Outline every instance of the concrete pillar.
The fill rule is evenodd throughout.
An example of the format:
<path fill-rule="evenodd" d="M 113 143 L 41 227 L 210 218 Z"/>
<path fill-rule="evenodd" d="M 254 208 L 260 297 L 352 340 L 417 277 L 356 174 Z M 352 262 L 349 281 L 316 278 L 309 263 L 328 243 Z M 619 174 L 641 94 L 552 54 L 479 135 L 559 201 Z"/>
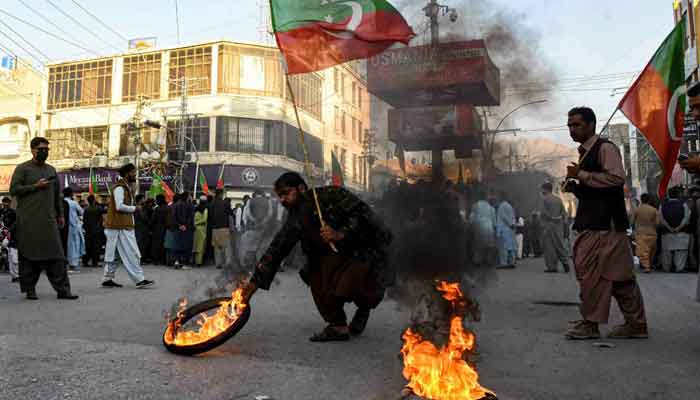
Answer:
<path fill-rule="evenodd" d="M 112 86 L 111 90 L 112 96 L 111 105 L 118 105 L 122 103 L 123 74 L 124 70 L 124 57 L 116 57 L 113 59 L 112 82 Z"/>
<path fill-rule="evenodd" d="M 209 152 L 215 152 L 216 150 L 216 132 L 217 128 L 216 123 L 216 117 L 209 117 L 210 121 L 209 124 L 210 128 L 209 145 Z"/>
<path fill-rule="evenodd" d="M 161 59 L 161 72 L 160 95 L 160 99 L 167 100 L 169 95 L 169 63 L 170 65 L 169 54 L 171 54 L 167 51 L 163 51 Z"/>
<path fill-rule="evenodd" d="M 119 156 L 120 139 L 121 129 L 121 124 L 110 124 L 108 130 L 109 128 L 109 132 L 108 139 L 109 137 L 108 156 L 110 158 L 115 158 Z"/>
<path fill-rule="evenodd" d="M 212 52 L 211 75 L 211 95 L 217 95 L 218 91 L 218 53 L 219 44 L 215 44 L 211 46 L 212 48 Z"/>

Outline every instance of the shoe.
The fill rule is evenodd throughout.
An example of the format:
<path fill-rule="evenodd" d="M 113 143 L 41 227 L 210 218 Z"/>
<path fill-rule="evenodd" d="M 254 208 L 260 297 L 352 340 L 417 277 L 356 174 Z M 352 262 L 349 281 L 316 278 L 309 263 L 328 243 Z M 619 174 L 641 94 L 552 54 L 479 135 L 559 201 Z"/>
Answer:
<path fill-rule="evenodd" d="M 71 269 L 67 271 L 69 272 L 67 273 L 72 274 L 78 274 L 82 271 L 79 270 Z"/>
<path fill-rule="evenodd" d="M 600 333 L 598 328 L 598 324 L 594 322 L 582 320 L 577 322 L 575 326 L 570 329 L 566 332 L 565 337 L 570 340 L 577 340 L 600 339 Z"/>
<path fill-rule="evenodd" d="M 185 265 L 183 265 L 178 269 L 183 270 L 191 270 L 192 268 L 192 267 Z"/>
<path fill-rule="evenodd" d="M 155 283 L 154 281 L 150 280 L 145 280 L 145 279 L 136 284 L 136 288 L 140 288 L 139 289 L 150 287 L 154 285 Z"/>
<path fill-rule="evenodd" d="M 69 293 L 62 293 L 57 295 L 57 299 L 74 300 L 78 299 L 79 297 L 78 295 L 74 295 Z"/>
<path fill-rule="evenodd" d="M 122 285 L 117 283 L 112 280 L 107 280 L 102 283 L 102 287 L 113 288 L 120 288 L 124 286 Z"/>
<path fill-rule="evenodd" d="M 308 339 L 312 342 L 323 342 L 342 341 L 346 341 L 350 340 L 350 335 L 347 333 L 342 333 L 337 330 L 331 326 L 327 326 L 324 330 L 316 334 Z"/>
<path fill-rule="evenodd" d="M 34 289 L 30 289 L 32 290 L 27 290 L 26 295 L 26 299 L 31 300 L 38 300 L 38 297 Z"/>
<path fill-rule="evenodd" d="M 559 272 L 555 269 L 545 269 L 544 272 L 547 273 L 556 273 Z"/>
<path fill-rule="evenodd" d="M 351 335 L 356 336 L 361 334 L 365 330 L 370 314 L 370 310 L 358 308 L 349 326 L 349 331 Z"/>
<path fill-rule="evenodd" d="M 11 279 L 12 284 L 13 283 L 15 283 L 19 282 L 19 278 L 17 277 L 15 277 Z"/>
<path fill-rule="evenodd" d="M 568 264 L 564 264 L 563 267 L 563 269 L 565 273 L 569 273 L 570 272 L 570 268 Z"/>
<path fill-rule="evenodd" d="M 649 337 L 647 328 L 647 324 L 632 324 L 626 323 L 612 329 L 608 335 L 608 338 L 615 339 L 646 339 Z"/>

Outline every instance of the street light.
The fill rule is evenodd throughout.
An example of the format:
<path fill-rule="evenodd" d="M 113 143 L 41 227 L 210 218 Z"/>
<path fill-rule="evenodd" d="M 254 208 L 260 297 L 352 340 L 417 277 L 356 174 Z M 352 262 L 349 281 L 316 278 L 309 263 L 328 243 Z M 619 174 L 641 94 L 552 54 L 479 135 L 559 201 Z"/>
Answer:
<path fill-rule="evenodd" d="M 488 155 L 491 167 L 493 167 L 493 154 L 495 143 L 495 138 L 500 128 L 507 118 L 519 110 L 523 108 L 531 105 L 540 104 L 548 102 L 548 100 L 544 99 L 542 100 L 532 101 L 521 105 L 517 107 L 505 115 L 500 121 L 495 130 L 487 130 L 487 134 L 491 134 L 492 138 L 489 144 L 489 150 Z"/>

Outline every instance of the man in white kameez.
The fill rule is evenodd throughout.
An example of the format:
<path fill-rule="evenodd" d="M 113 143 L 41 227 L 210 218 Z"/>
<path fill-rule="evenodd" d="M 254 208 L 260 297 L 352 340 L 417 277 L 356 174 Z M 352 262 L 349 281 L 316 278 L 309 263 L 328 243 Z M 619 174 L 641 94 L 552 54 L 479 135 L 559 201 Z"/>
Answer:
<path fill-rule="evenodd" d="M 132 164 L 128 164 L 119 169 L 120 179 L 111 191 L 108 211 L 105 217 L 104 225 L 107 241 L 105 251 L 105 269 L 102 287 L 123 287 L 114 281 L 116 270 L 123 264 L 129 276 L 138 288 L 145 288 L 153 285 L 154 281 L 145 279 L 143 270 L 140 264 L 140 253 L 134 230 L 134 214 L 138 208 L 134 204 L 134 197 L 131 190 L 130 185 L 136 182 L 136 167 Z"/>
<path fill-rule="evenodd" d="M 63 190 L 64 200 L 68 207 L 68 218 L 66 222 L 68 227 L 68 233 L 66 255 L 70 273 L 80 273 L 80 262 L 82 257 L 86 251 L 85 242 L 82 223 L 83 209 L 73 198 L 73 190 L 68 187 Z"/>

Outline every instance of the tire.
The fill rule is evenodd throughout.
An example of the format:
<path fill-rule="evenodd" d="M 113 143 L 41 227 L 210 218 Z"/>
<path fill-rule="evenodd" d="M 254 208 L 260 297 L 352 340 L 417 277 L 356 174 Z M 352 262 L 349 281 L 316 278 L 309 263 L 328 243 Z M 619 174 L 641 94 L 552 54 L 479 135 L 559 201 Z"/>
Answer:
<path fill-rule="evenodd" d="M 191 356 L 206 352 L 215 348 L 223 344 L 240 331 L 246 325 L 251 313 L 251 307 L 248 305 L 238 319 L 226 330 L 205 342 L 186 346 L 180 346 L 166 342 L 165 337 L 168 328 L 163 332 L 163 343 L 167 350 L 172 353 L 180 355 Z M 182 325 L 201 313 L 218 308 L 221 302 L 232 300 L 230 297 L 221 297 L 212 299 L 199 303 L 187 308 L 183 313 Z"/>

